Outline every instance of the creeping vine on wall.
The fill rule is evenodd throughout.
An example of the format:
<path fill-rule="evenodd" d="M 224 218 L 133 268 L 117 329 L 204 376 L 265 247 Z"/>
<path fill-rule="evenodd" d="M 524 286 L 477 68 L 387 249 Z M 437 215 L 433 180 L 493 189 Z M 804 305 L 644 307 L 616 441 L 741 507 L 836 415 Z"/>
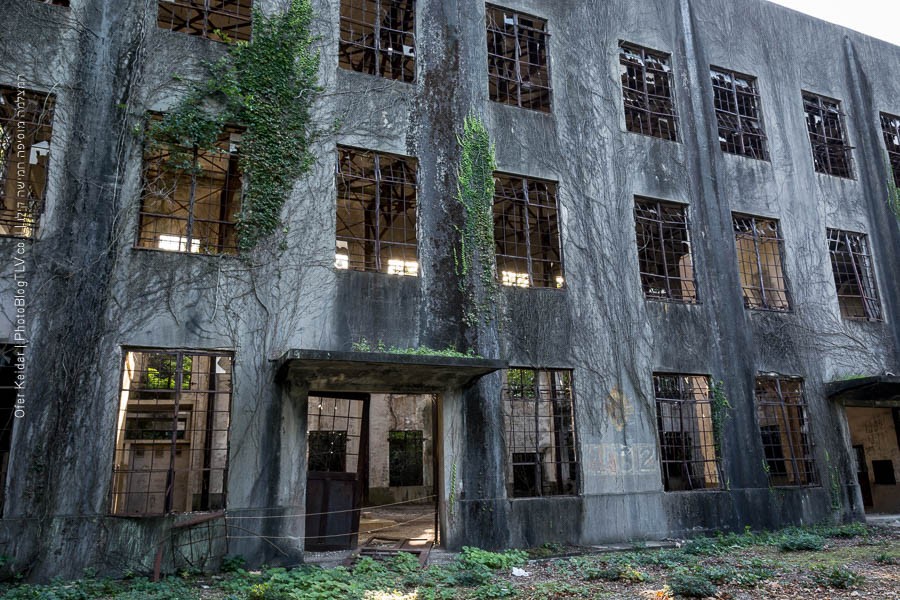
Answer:
<path fill-rule="evenodd" d="M 469 288 L 472 305 L 467 312 L 467 319 L 472 325 L 482 319 L 489 321 L 499 288 L 494 260 L 494 240 L 493 201 L 495 188 L 493 174 L 496 167 L 494 147 L 482 121 L 473 114 L 465 118 L 463 133 L 458 139 L 462 151 L 458 175 L 458 190 L 457 199 L 464 208 L 464 225 L 459 229 L 460 239 L 458 252 L 454 250 L 455 265 L 461 291 Z M 483 292 L 483 298 L 476 298 L 469 278 L 470 274 L 477 277 Z"/>
<path fill-rule="evenodd" d="M 724 382 L 720 380 L 713 382 L 711 389 L 711 415 L 716 455 L 721 458 L 724 435 L 724 431 L 725 423 L 728 419 L 731 406 L 724 392 Z"/>
<path fill-rule="evenodd" d="M 145 130 L 149 142 L 215 151 L 216 137 L 226 122 L 246 127 L 241 142 L 240 165 L 246 179 L 241 211 L 237 218 L 240 250 L 248 251 L 281 226 L 281 211 L 295 181 L 308 170 L 312 161 L 308 150 L 312 138 L 310 116 L 314 96 L 319 89 L 317 78 L 319 55 L 312 47 L 311 23 L 313 16 L 310 0 L 292 0 L 286 12 L 268 16 L 254 8 L 252 38 L 250 42 L 238 42 L 229 46 L 227 55 L 208 66 L 209 76 L 205 81 L 192 83 L 187 95 L 178 105 L 159 120 L 153 120 Z M 169 167 L 187 169 L 191 165 L 176 153 L 169 162 Z"/>
<path fill-rule="evenodd" d="M 887 163 L 888 181 L 887 179 L 888 199 L 888 205 L 895 217 L 900 221 L 900 190 L 894 182 L 893 168 L 888 158 Z"/>

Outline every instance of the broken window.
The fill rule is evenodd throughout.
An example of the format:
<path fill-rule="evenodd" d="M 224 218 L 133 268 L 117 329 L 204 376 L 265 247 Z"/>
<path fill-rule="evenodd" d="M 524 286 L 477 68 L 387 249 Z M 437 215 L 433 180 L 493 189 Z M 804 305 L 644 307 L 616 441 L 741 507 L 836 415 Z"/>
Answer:
<path fill-rule="evenodd" d="M 894 185 L 900 188 L 900 117 L 891 115 L 886 113 L 881 113 L 880 118 L 883 136 L 890 166 L 892 170 Z"/>
<path fill-rule="evenodd" d="M 721 149 L 726 152 L 768 161 L 768 154 L 765 134 L 763 130 L 759 95 L 755 78 L 712 67 L 710 71 L 714 95 L 714 103 L 718 127 L 718 135 Z"/>
<path fill-rule="evenodd" d="M 22 407 L 17 404 L 18 394 L 16 385 L 18 372 L 17 365 L 21 365 L 24 359 L 19 349 L 11 345 L 0 345 L 0 516 L 2 516 L 5 497 L 4 492 L 7 487 L 8 468 L 11 455 L 13 430 L 17 412 Z M 18 417 L 25 416 L 21 412 Z"/>
<path fill-rule="evenodd" d="M 144 516 L 183 512 L 224 509 L 227 477 L 228 445 L 232 383 L 232 359 L 231 354 L 156 350 L 126 351 L 121 389 L 112 490 L 112 513 L 118 515 Z"/>
<path fill-rule="evenodd" d="M 211 254 L 237 253 L 236 217 L 241 208 L 242 178 L 239 162 L 241 128 L 226 126 L 212 149 L 160 143 L 148 144 L 144 151 L 143 187 L 137 247 L 179 252 Z"/>
<path fill-rule="evenodd" d="M 522 368 L 514 368 L 506 371 L 502 394 L 507 454 L 509 460 L 506 478 L 508 496 L 515 497 L 577 494 L 577 463 L 572 378 L 572 370 L 542 370 Z"/>
<path fill-rule="evenodd" d="M 722 488 L 721 463 L 717 455 L 715 434 L 713 426 L 710 381 L 708 376 L 654 373 L 653 378 L 663 480 L 665 491 L 708 489 L 718 489 Z"/>
<path fill-rule="evenodd" d="M 418 274 L 416 223 L 416 162 L 413 158 L 348 148 L 339 147 L 336 179 L 337 197 L 336 268 L 414 276 Z"/>
<path fill-rule="evenodd" d="M 319 472 L 344 472 L 346 468 L 347 450 L 347 431 L 309 431 L 308 438 L 308 470 Z"/>
<path fill-rule="evenodd" d="M 388 433 L 389 448 L 389 483 L 390 487 L 403 486 L 423 486 L 424 446 L 424 439 L 422 430 L 395 430 Z"/>
<path fill-rule="evenodd" d="M 52 129 L 55 104 L 53 96 L 20 89 L 0 86 L 0 236 L 34 237 L 45 200 Z"/>
<path fill-rule="evenodd" d="M 622 84 L 626 127 L 628 131 L 674 141 L 678 140 L 678 128 L 672 84 L 672 74 L 669 55 L 620 41 L 619 51 L 621 80 Z"/>
<path fill-rule="evenodd" d="M 795 378 L 765 376 L 756 378 L 755 392 L 757 415 L 768 478 L 770 486 L 798 486 L 815 485 L 819 482 L 811 449 L 807 407 L 802 391 L 802 380 Z"/>
<path fill-rule="evenodd" d="M 866 235 L 831 229 L 827 229 L 832 269 L 841 313 L 844 319 L 881 320 L 881 310 L 875 276 Z"/>
<path fill-rule="evenodd" d="M 545 20 L 500 7 L 487 5 L 486 10 L 490 100 L 549 113 L 551 109 L 551 85 L 549 73 L 547 48 L 549 41 Z"/>
<path fill-rule="evenodd" d="M 342 0 L 340 7 L 340 31 L 339 64 L 341 68 L 413 83 L 416 77 L 415 12 L 415 0 Z"/>
<path fill-rule="evenodd" d="M 307 470 L 313 472 L 335 472 L 356 473 L 360 466 L 360 456 L 364 417 L 364 401 L 354 394 L 345 394 L 341 397 L 317 393 L 308 396 L 308 405 Z"/>
<path fill-rule="evenodd" d="M 497 269 L 503 285 L 521 287 L 543 287 L 562 288 L 564 283 L 556 192 L 556 183 L 548 181 L 505 174 L 495 174 L 495 190 L 493 210 Z"/>
<path fill-rule="evenodd" d="M 739 272 L 745 308 L 785 311 L 790 310 L 790 301 L 783 269 L 783 241 L 780 235 L 778 223 L 775 219 L 767 219 L 744 215 L 733 214 L 733 223 L 738 261 Z"/>
<path fill-rule="evenodd" d="M 203 37 L 218 41 L 249 41 L 251 37 L 252 23 L 252 0 L 158 0 L 158 27 Z"/>
<path fill-rule="evenodd" d="M 688 227 L 686 206 L 667 202 L 638 198 L 635 202 L 635 215 L 640 277 L 645 297 L 654 299 L 693 303 L 698 301 L 697 297 Z"/>
<path fill-rule="evenodd" d="M 815 171 L 845 178 L 853 178 L 851 147 L 847 139 L 843 113 L 840 107 L 840 101 L 826 98 L 806 91 L 802 94 L 809 136 L 813 154 Z"/>

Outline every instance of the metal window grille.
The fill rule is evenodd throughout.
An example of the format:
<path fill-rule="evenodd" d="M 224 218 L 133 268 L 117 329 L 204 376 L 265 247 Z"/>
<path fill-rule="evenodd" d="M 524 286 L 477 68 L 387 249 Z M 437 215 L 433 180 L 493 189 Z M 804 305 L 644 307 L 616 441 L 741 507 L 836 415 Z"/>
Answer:
<path fill-rule="evenodd" d="M 360 465 L 361 440 L 363 433 L 364 417 L 363 413 L 365 400 L 318 394 L 308 396 L 308 433 L 307 458 L 309 471 L 358 473 Z"/>
<path fill-rule="evenodd" d="M 252 0 L 158 0 L 158 27 L 218 41 L 249 41 L 252 33 Z"/>
<path fill-rule="evenodd" d="M 225 508 L 232 383 L 232 356 L 226 353 L 155 350 L 126 351 L 122 381 L 112 488 L 112 514 L 142 516 L 195 511 L 220 510 Z"/>
<path fill-rule="evenodd" d="M 757 415 L 769 484 L 775 486 L 800 486 L 817 485 L 818 477 L 812 452 L 806 402 L 802 392 L 802 381 L 796 378 L 774 377 L 757 377 L 755 391 Z"/>
<path fill-rule="evenodd" d="M 844 319 L 881 320 L 882 316 L 875 276 L 866 235 L 833 229 L 827 229 L 832 269 L 841 313 Z"/>
<path fill-rule="evenodd" d="M 892 170 L 893 178 L 895 186 L 900 187 L 900 117 L 881 112 L 880 118 L 883 136 L 890 166 Z"/>
<path fill-rule="evenodd" d="M 486 9 L 489 79 L 489 97 L 494 101 L 544 112 L 551 112 L 551 86 L 548 57 L 549 36 L 545 20 L 499 7 L 487 5 Z"/>
<path fill-rule="evenodd" d="M 395 430 L 388 433 L 389 450 L 389 483 L 390 487 L 403 486 L 422 486 L 424 481 L 424 438 L 422 430 Z"/>
<path fill-rule="evenodd" d="M 845 178 L 853 178 L 852 149 L 847 139 L 843 113 L 840 107 L 841 102 L 804 91 L 802 95 L 811 147 L 813 154 L 815 171 Z"/>
<path fill-rule="evenodd" d="M 678 127 L 672 83 L 672 71 L 669 63 L 670 55 L 626 43 L 620 42 L 619 51 L 621 80 L 622 84 L 626 127 L 628 131 L 674 141 L 678 141 Z"/>
<path fill-rule="evenodd" d="M 54 97 L 46 94 L 0 86 L 0 236 L 8 236 L 28 238 L 34 237 L 45 200 L 55 102 Z"/>
<path fill-rule="evenodd" d="M 341 68 L 413 83 L 416 77 L 415 0 L 342 0 L 340 7 L 340 29 L 339 64 Z"/>
<path fill-rule="evenodd" d="M 495 190 L 493 212 L 497 269 L 503 285 L 523 287 L 562 287 L 564 283 L 556 190 L 556 186 L 553 182 L 511 175 L 495 174 Z"/>
<path fill-rule="evenodd" d="M 578 476 L 572 374 L 571 370 L 543 370 L 516 368 L 505 371 L 505 382 L 502 393 L 508 465 L 507 476 L 507 489 L 509 497 L 522 497 L 576 494 Z"/>
<path fill-rule="evenodd" d="M 416 223 L 416 162 L 413 158 L 339 147 L 336 177 L 337 197 L 336 268 L 414 276 L 418 274 Z"/>
<path fill-rule="evenodd" d="M 682 205 L 639 198 L 635 200 L 635 216 L 640 276 L 645 298 L 691 303 L 698 302 L 691 252 L 686 207 Z"/>
<path fill-rule="evenodd" d="M 70 0 L 37 0 L 38 2 L 52 5 L 65 7 L 69 7 L 70 3 Z"/>
<path fill-rule="evenodd" d="M 730 71 L 714 68 L 710 72 L 714 95 L 714 105 L 717 119 L 719 140 L 722 151 L 762 160 L 768 160 L 767 142 L 763 127 L 760 106 L 760 99 L 755 78 Z"/>
<path fill-rule="evenodd" d="M 16 405 L 17 396 L 16 377 L 18 372 L 16 366 L 19 361 L 23 360 L 21 350 L 11 345 L 0 345 L 0 516 L 2 516 L 5 498 L 4 491 L 7 487 L 8 466 L 12 450 L 12 438 L 15 421 Z"/>
<path fill-rule="evenodd" d="M 708 489 L 721 489 L 723 480 L 720 458 L 717 454 L 710 393 L 710 381 L 708 376 L 654 373 L 653 379 L 656 402 L 661 464 L 665 491 Z"/>
<path fill-rule="evenodd" d="M 759 218 L 745 215 L 733 214 L 733 224 L 738 262 L 738 267 L 745 307 L 751 309 L 786 311 L 790 310 L 790 299 L 783 267 L 783 240 L 776 220 Z"/>
<path fill-rule="evenodd" d="M 187 147 L 159 143 L 148 145 L 144 151 L 143 187 L 137 247 L 180 252 L 211 254 L 234 254 L 238 251 L 235 219 L 241 209 L 242 176 L 239 164 L 239 149 L 242 129 L 227 125 L 219 136 L 214 149 Z"/>

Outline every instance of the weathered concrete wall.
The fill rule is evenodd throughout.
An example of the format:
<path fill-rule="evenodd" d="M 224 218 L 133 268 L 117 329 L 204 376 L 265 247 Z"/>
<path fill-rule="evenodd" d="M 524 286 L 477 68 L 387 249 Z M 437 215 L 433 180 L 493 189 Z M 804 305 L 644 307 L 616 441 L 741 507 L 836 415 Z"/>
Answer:
<path fill-rule="evenodd" d="M 302 513 L 305 488 L 306 391 L 277 384 L 271 360 L 290 348 L 345 350 L 361 338 L 398 346 L 469 347 L 519 366 L 574 368 L 582 493 L 576 498 L 507 500 L 498 375 L 443 395 L 439 446 L 442 527 L 449 547 L 538 544 L 552 539 L 584 543 L 676 535 L 695 530 L 857 517 L 861 510 L 842 414 L 824 398 L 823 383 L 842 375 L 897 370 L 900 230 L 884 204 L 887 178 L 877 112 L 900 114 L 900 49 L 760 1 L 696 0 L 592 3 L 509 0 L 503 5 L 548 19 L 554 112 L 545 115 L 488 101 L 484 4 L 454 0 L 418 0 L 417 85 L 388 81 L 337 68 L 338 0 L 315 0 L 324 87 L 314 118 L 328 132 L 315 143 L 316 162 L 284 208 L 285 234 L 247 262 L 231 257 L 203 257 L 134 249 L 140 186 L 140 145 L 130 130 L 145 110 L 164 109 L 183 91 L 172 75 L 199 76 L 200 61 L 221 55 L 220 44 L 157 29 L 153 0 L 74 0 L 69 10 L 25 0 L 1 0 L 0 84 L 13 84 L 21 73 L 28 87 L 57 94 L 47 210 L 30 254 L 33 297 L 28 416 L 16 424 L 6 513 L 0 527 L 0 551 L 34 567 L 33 576 L 74 575 L 89 565 L 115 571 L 146 563 L 170 520 L 107 519 L 122 347 L 225 349 L 235 352 L 228 510 L 249 518 L 228 548 L 257 562 L 294 561 L 302 549 Z M 453 274 L 452 241 L 463 214 L 454 200 L 458 134 L 468 111 L 483 115 L 496 146 L 499 170 L 558 181 L 566 288 L 562 290 L 502 290 L 502 325 L 468 329 L 461 319 L 467 301 Z M 334 150 L 336 143 L 414 156 L 419 160 L 419 278 L 334 271 L 335 216 Z M 651 376 L 652 371 L 703 373 L 723 382 L 733 408 L 724 449 L 728 492 L 663 493 L 659 468 Z M 760 370 L 804 377 L 821 488 L 769 490 L 753 402 L 753 379 Z M 635 194 L 688 203 L 700 304 L 692 306 L 645 301 L 640 290 L 632 214 Z M 625 132 L 617 49 L 619 39 L 671 53 L 682 142 L 674 143 Z M 781 219 L 794 310 L 786 314 L 745 311 L 741 298 L 730 219 L 732 210 Z M 708 67 L 712 64 L 757 76 L 772 160 L 766 163 L 719 152 Z M 868 233 L 886 320 L 880 323 L 842 321 L 838 310 L 825 239 L 826 226 Z M 842 100 L 856 165 L 856 179 L 846 180 L 814 173 L 800 95 L 801 88 Z M 0 338 L 11 338 L 10 263 L 5 263 L 0 291 Z M 15 242 L 0 239 L 0 251 L 10 254 Z M 265 11 L 277 8 L 278 0 L 260 0 Z"/>

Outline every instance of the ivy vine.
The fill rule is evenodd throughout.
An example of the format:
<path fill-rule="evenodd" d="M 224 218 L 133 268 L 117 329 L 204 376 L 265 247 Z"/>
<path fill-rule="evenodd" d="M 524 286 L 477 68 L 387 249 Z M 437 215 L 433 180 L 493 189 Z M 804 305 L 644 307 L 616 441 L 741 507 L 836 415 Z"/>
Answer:
<path fill-rule="evenodd" d="M 889 159 L 887 161 L 887 167 L 888 177 L 887 182 L 888 196 L 887 200 L 890 209 L 896 218 L 900 221 L 900 190 L 895 183 L 893 169 Z"/>
<path fill-rule="evenodd" d="M 470 299 L 473 305 L 465 316 L 471 325 L 483 318 L 489 319 L 492 306 L 499 292 L 494 262 L 494 238 L 493 205 L 495 186 L 493 176 L 496 167 L 494 146 L 482 121 L 474 115 L 468 115 L 464 121 L 463 134 L 457 139 L 461 149 L 461 157 L 458 175 L 458 188 L 457 199 L 464 209 L 464 225 L 458 229 L 460 236 L 459 251 L 454 250 L 455 265 L 461 292 L 470 289 Z M 476 275 L 481 285 L 483 297 L 477 298 L 471 288 L 470 274 Z"/>
<path fill-rule="evenodd" d="M 715 448 L 717 456 L 721 458 L 723 445 L 725 424 L 728 418 L 731 407 L 724 390 L 724 382 L 720 380 L 712 383 L 711 390 L 711 415 Z"/>
<path fill-rule="evenodd" d="M 149 123 L 145 130 L 149 144 L 164 144 L 175 149 L 167 167 L 184 170 L 192 168 L 185 149 L 199 149 L 217 153 L 216 140 L 226 122 L 243 126 L 239 164 L 246 178 L 241 211 L 236 219 L 240 251 L 249 251 L 281 226 L 281 211 L 295 181 L 309 170 L 312 160 L 309 148 L 312 139 L 310 117 L 314 96 L 319 90 L 318 79 L 319 53 L 312 49 L 313 38 L 309 30 L 313 16 L 310 0 L 292 0 L 287 11 L 269 16 L 254 7 L 252 39 L 228 45 L 226 57 L 207 65 L 209 76 L 205 81 L 191 83 L 187 95 L 174 109 Z"/>

